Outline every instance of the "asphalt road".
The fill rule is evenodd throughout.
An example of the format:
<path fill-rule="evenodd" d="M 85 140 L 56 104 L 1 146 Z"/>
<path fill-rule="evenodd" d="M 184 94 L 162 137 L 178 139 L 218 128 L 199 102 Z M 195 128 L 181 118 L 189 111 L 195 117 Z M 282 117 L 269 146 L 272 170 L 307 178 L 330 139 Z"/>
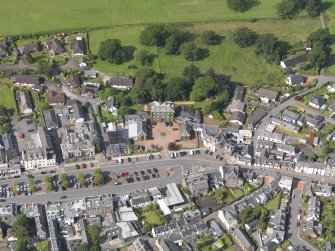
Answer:
<path fill-rule="evenodd" d="M 59 200 L 60 195 L 66 195 L 70 199 L 78 199 L 87 196 L 96 195 L 106 193 L 124 194 L 141 189 L 164 186 L 168 183 L 175 182 L 180 185 L 182 178 L 182 172 L 187 170 L 191 171 L 192 167 L 197 166 L 204 166 L 206 173 L 218 173 L 219 169 L 219 166 L 224 164 L 223 162 L 217 161 L 212 157 L 211 159 L 205 159 L 205 156 L 201 156 L 193 157 L 189 156 L 184 158 L 135 162 L 134 164 L 129 164 L 117 165 L 114 163 L 109 162 L 101 165 L 102 172 L 118 173 L 126 171 L 131 173 L 135 170 L 143 170 L 156 168 L 159 170 L 167 170 L 167 168 L 173 168 L 174 172 L 171 176 L 165 177 L 165 176 L 147 181 L 136 182 L 128 184 L 124 184 L 116 186 L 112 183 L 103 187 L 93 188 L 69 189 L 65 191 L 53 192 L 54 191 L 48 192 L 35 193 L 31 196 L 22 196 L 11 198 L 7 198 L 7 202 L 15 202 L 19 204 L 38 202 L 43 202 L 55 200 Z M 331 177 L 318 177 L 311 175 L 286 171 L 282 170 L 252 168 L 247 166 L 241 168 L 251 168 L 256 174 L 274 176 L 283 175 L 296 178 L 305 181 L 318 180 L 330 182 L 335 182 L 335 178 Z M 88 169 L 72 170 L 68 170 L 65 172 L 69 175 L 77 175 L 80 171 L 86 174 L 93 173 L 93 168 L 86 168 Z M 35 176 L 35 181 L 43 182 L 46 175 L 54 175 L 52 174 L 47 174 L 43 175 L 39 174 Z M 0 185 L 11 185 L 12 180 L 1 180 Z M 23 177 L 16 180 L 19 182 L 27 182 L 29 178 Z M 62 174 L 62 171 L 57 173 Z"/>

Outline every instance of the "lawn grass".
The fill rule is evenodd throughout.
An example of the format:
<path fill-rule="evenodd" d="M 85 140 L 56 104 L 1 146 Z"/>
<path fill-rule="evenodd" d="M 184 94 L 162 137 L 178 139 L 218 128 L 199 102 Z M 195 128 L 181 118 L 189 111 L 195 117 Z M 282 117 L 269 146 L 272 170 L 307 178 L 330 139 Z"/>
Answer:
<path fill-rule="evenodd" d="M 103 109 L 101 109 L 101 117 L 103 121 L 108 122 L 114 122 L 118 120 L 118 117 Z"/>
<path fill-rule="evenodd" d="M 12 109 L 16 109 L 15 101 L 13 93 L 11 89 L 5 86 L 0 86 L 0 104 L 3 105 L 7 108 Z"/>
<path fill-rule="evenodd" d="M 154 211 L 150 211 L 146 212 L 143 212 L 142 215 L 144 217 L 145 221 L 151 224 L 152 225 L 162 225 L 162 222 L 159 214 L 158 214 Z"/>
<path fill-rule="evenodd" d="M 279 208 L 281 200 L 281 196 L 282 194 L 283 193 L 280 192 L 276 193 L 274 197 L 263 206 L 268 210 L 277 210 Z"/>
<path fill-rule="evenodd" d="M 116 38 L 121 40 L 123 46 L 125 46 L 129 49 L 135 50 L 134 55 L 140 50 L 146 50 L 156 56 L 151 67 L 155 71 L 172 76 L 181 76 L 183 68 L 193 63 L 200 68 L 203 72 L 212 67 L 216 72 L 225 74 L 231 77 L 232 81 L 239 82 L 249 85 L 256 83 L 265 83 L 274 86 L 281 82 L 284 76 L 277 64 L 270 64 L 262 57 L 255 54 L 253 48 L 240 48 L 233 42 L 232 33 L 238 27 L 246 26 L 260 33 L 274 33 L 280 40 L 290 44 L 294 44 L 305 39 L 311 31 L 319 29 L 319 21 L 312 19 L 274 20 L 260 20 L 254 23 L 246 21 L 203 23 L 198 23 L 180 26 L 183 29 L 196 34 L 195 43 L 201 48 L 208 49 L 209 53 L 208 57 L 202 60 L 194 62 L 190 62 L 185 60 L 182 55 L 174 56 L 165 55 L 163 48 L 144 46 L 139 43 L 139 37 L 141 32 L 145 26 L 116 27 L 109 29 L 90 32 L 90 46 L 92 53 L 97 54 L 101 42 L 109 38 Z M 137 69 L 132 69 L 128 66 L 135 66 L 140 67 L 135 58 L 121 65 L 112 65 L 107 62 L 98 60 L 94 67 L 113 76 L 119 73 L 130 74 L 134 74 Z M 200 35 L 204 30 L 213 30 L 225 38 L 220 45 L 212 46 L 207 46 L 201 42 Z M 286 29 L 289 25 L 290 29 Z"/>
<path fill-rule="evenodd" d="M 281 0 L 260 0 L 258 5 L 243 13 L 237 13 L 227 8 L 226 1 L 218 0 L 138 0 L 75 0 L 71 1 L 65 0 L 52 1 L 34 0 L 17 1 L 9 0 L 2 0 L 1 5 L 2 14 L 0 17 L 0 23 L 5 24 L 0 26 L 0 35 L 4 35 L 33 33 L 41 31 L 60 31 L 66 29 L 74 29 L 88 27 L 95 27 L 136 24 L 180 22 L 201 22 L 229 20 L 272 19 L 279 19 L 274 6 Z M 299 17 L 307 17 L 306 12 L 302 12 Z M 295 27 L 290 26 L 290 29 Z"/>
<path fill-rule="evenodd" d="M 236 198 L 238 198 L 244 195 L 244 191 L 243 193 L 242 189 L 236 188 L 231 188 L 230 191 L 232 191 L 233 196 Z"/>

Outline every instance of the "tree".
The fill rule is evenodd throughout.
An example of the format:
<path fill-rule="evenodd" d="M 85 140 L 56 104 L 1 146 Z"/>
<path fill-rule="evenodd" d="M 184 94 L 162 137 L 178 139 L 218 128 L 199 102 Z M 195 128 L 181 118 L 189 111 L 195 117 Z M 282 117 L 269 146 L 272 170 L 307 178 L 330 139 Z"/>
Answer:
<path fill-rule="evenodd" d="M 70 184 L 68 175 L 65 173 L 64 173 L 60 175 L 61 185 L 66 188 L 68 188 Z"/>
<path fill-rule="evenodd" d="M 312 49 L 315 43 L 320 43 L 324 46 L 329 46 L 332 40 L 331 37 L 330 33 L 328 28 L 323 28 L 311 33 L 309 36 L 308 40 L 312 43 Z"/>
<path fill-rule="evenodd" d="M 14 194 L 17 194 L 18 190 L 17 189 L 18 182 L 15 180 L 13 180 L 12 183 L 12 190 Z"/>
<path fill-rule="evenodd" d="M 215 33 L 214 31 L 210 30 L 208 31 L 204 31 L 201 36 L 201 38 L 202 42 L 208 45 L 215 45 L 220 44 L 221 40 L 220 36 Z"/>
<path fill-rule="evenodd" d="M 84 243 L 82 243 L 79 250 L 82 251 L 91 251 L 91 249 L 89 245 L 90 244 Z"/>
<path fill-rule="evenodd" d="M 249 7 L 248 0 L 227 0 L 227 6 L 232 10 L 236 12 L 244 12 L 249 9 Z"/>
<path fill-rule="evenodd" d="M 39 74 L 45 74 L 49 76 L 51 75 L 52 69 L 52 65 L 47 62 L 43 60 L 40 60 L 39 62 L 38 60 L 37 71 Z"/>
<path fill-rule="evenodd" d="M 188 81 L 193 84 L 200 76 L 200 69 L 196 66 L 194 64 L 188 65 L 190 66 L 185 67 L 182 73 L 182 74 L 187 80 Z"/>
<path fill-rule="evenodd" d="M 258 36 L 257 33 L 253 31 L 249 28 L 245 27 L 241 27 L 241 28 L 236 29 L 233 35 L 234 42 L 242 48 L 248 47 L 252 45 L 256 42 L 257 36 Z"/>
<path fill-rule="evenodd" d="M 255 47 L 255 51 L 257 55 L 263 54 L 269 62 L 278 62 L 280 61 L 281 53 L 278 38 L 272 34 L 267 33 L 260 36 L 257 40 Z"/>
<path fill-rule="evenodd" d="M 321 68 L 325 66 L 328 59 L 328 56 L 326 52 L 326 48 L 323 46 L 321 42 L 317 42 L 319 43 L 314 43 L 314 44 L 311 51 L 309 52 L 308 57 L 308 63 L 310 67 L 319 68 Z"/>
<path fill-rule="evenodd" d="M 177 55 L 179 53 L 179 49 L 182 43 L 181 37 L 175 34 L 171 34 L 166 40 L 165 47 L 165 51 L 167 55 Z"/>
<path fill-rule="evenodd" d="M 35 192 L 36 188 L 34 180 L 34 178 L 29 178 L 29 183 L 30 187 L 29 188 L 32 193 Z"/>
<path fill-rule="evenodd" d="M 110 96 L 114 96 L 120 93 L 120 91 L 115 88 L 111 87 L 112 86 L 108 86 L 104 88 L 98 92 L 98 97 L 103 100 L 105 100 L 109 98 Z"/>
<path fill-rule="evenodd" d="M 210 96 L 215 95 L 217 90 L 217 86 L 214 80 L 210 77 L 201 77 L 196 80 L 194 86 L 193 84 L 192 90 L 190 94 L 190 99 L 193 101 L 200 101 Z"/>
<path fill-rule="evenodd" d="M 95 137 L 93 141 L 95 148 L 96 153 L 101 153 L 103 150 L 103 148 L 101 140 L 97 137 Z"/>
<path fill-rule="evenodd" d="M 102 169 L 95 169 L 94 172 L 94 182 L 98 185 L 103 185 L 104 183 L 104 176 L 101 170 Z"/>
<path fill-rule="evenodd" d="M 90 242 L 95 246 L 99 245 L 99 243 L 101 236 L 101 232 L 100 228 L 99 228 L 95 225 L 91 224 L 87 226 L 87 231 L 89 238 Z"/>
<path fill-rule="evenodd" d="M 78 181 L 81 186 L 83 186 L 85 182 L 84 173 L 80 172 L 77 177 Z"/>
<path fill-rule="evenodd" d="M 100 43 L 100 47 L 98 53 L 99 60 L 100 59 L 105 61 L 106 60 L 110 63 L 118 64 L 122 64 L 125 60 L 125 54 L 123 50 L 121 45 L 121 41 L 118 39 L 108 39 Z"/>
<path fill-rule="evenodd" d="M 284 19 L 288 18 L 289 19 L 293 18 L 297 13 L 296 7 L 293 1 L 291 0 L 284 0 L 284 1 L 277 3 L 275 7 L 279 16 Z"/>
<path fill-rule="evenodd" d="M 182 52 L 184 56 L 185 59 L 189 61 L 196 61 L 200 59 L 201 55 L 200 50 L 195 44 L 191 42 L 191 43 L 184 44 L 182 47 Z"/>
<path fill-rule="evenodd" d="M 170 33 L 166 25 L 151 25 L 149 26 L 148 26 L 141 32 L 140 37 L 140 43 L 144 45 L 154 46 L 155 45 L 161 47 L 163 47 L 165 44 L 167 38 L 169 37 Z"/>
<path fill-rule="evenodd" d="M 32 53 L 27 52 L 24 56 L 24 59 L 27 64 L 29 64 L 33 63 L 33 58 L 31 54 Z"/>
<path fill-rule="evenodd" d="M 319 16 L 322 10 L 322 1 L 320 0 L 307 0 L 306 6 L 306 10 L 310 17 L 315 17 Z"/>
<path fill-rule="evenodd" d="M 128 107 L 123 105 L 124 106 L 120 106 L 120 108 L 118 110 L 118 115 L 123 118 L 125 115 L 129 113 L 129 111 Z"/>
<path fill-rule="evenodd" d="M 28 220 L 25 215 L 21 214 L 18 214 L 15 219 L 15 221 L 12 227 L 13 236 L 22 241 L 25 242 L 29 241 L 31 237 L 30 234 L 29 230 L 30 228 Z"/>
<path fill-rule="evenodd" d="M 186 79 L 179 77 L 173 77 L 168 80 L 166 84 L 166 99 L 171 101 L 184 100 L 188 100 L 191 89 L 192 86 L 186 81 Z"/>
<path fill-rule="evenodd" d="M 154 54 L 148 53 L 150 52 L 144 50 L 140 50 L 137 54 L 136 57 L 137 61 L 143 66 L 150 66 L 152 64 L 154 56 L 152 55 Z"/>

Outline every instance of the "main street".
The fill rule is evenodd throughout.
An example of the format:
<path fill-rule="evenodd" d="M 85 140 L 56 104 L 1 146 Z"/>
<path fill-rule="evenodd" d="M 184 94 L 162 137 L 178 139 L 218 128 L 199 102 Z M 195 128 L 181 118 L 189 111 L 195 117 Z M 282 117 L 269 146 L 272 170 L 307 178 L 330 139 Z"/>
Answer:
<path fill-rule="evenodd" d="M 147 189 L 153 187 L 163 187 L 167 184 L 172 182 L 181 183 L 183 171 L 191 171 L 192 167 L 198 166 L 202 166 L 207 173 L 219 173 L 219 166 L 224 164 L 223 162 L 215 160 L 215 159 L 205 155 L 206 156 L 189 156 L 184 158 L 155 160 L 149 161 L 143 161 L 127 164 L 119 165 L 109 162 L 101 164 L 101 168 L 103 172 L 116 173 L 127 171 L 131 173 L 136 170 L 143 170 L 156 168 L 159 170 L 166 170 L 170 168 L 174 170 L 172 175 L 166 177 L 163 174 L 160 178 L 150 179 L 151 180 L 118 185 L 116 185 L 111 182 L 104 186 L 92 188 L 70 189 L 63 191 L 37 192 L 30 196 L 20 196 L 11 198 L 7 198 L 7 202 L 15 202 L 19 204 L 38 202 L 44 202 L 48 201 L 59 200 L 61 195 L 66 195 L 68 199 L 79 199 L 84 197 L 107 193 L 122 194 L 128 194 L 137 190 Z M 335 177 L 325 177 L 292 172 L 284 170 L 266 169 L 265 170 L 248 166 L 242 166 L 241 169 L 252 169 L 257 175 L 272 176 L 284 175 L 308 182 L 312 180 L 317 180 L 329 182 L 335 182 Z M 90 169 L 72 170 L 66 170 L 67 175 L 77 175 L 79 172 L 83 172 L 84 174 L 93 173 L 94 168 L 88 168 Z M 39 174 L 35 176 L 35 180 L 39 183 L 43 182 L 46 175 L 51 175 L 49 174 L 41 175 Z M 0 185 L 11 185 L 11 180 L 1 180 Z M 19 182 L 28 182 L 28 177 L 23 177 L 16 180 Z M 58 172 L 59 174 L 63 172 Z"/>

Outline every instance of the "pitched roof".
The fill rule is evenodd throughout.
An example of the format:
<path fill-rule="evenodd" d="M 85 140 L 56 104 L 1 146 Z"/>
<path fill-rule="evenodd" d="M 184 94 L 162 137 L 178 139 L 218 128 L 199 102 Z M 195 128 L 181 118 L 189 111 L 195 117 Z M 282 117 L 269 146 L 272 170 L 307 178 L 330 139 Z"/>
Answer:
<path fill-rule="evenodd" d="M 73 74 L 72 74 L 68 76 L 68 82 L 71 86 L 72 88 L 76 88 L 80 87 L 81 83 L 81 81 L 79 75 Z"/>
<path fill-rule="evenodd" d="M 322 106 L 322 104 L 326 102 L 326 99 L 320 95 L 316 95 L 312 97 L 309 101 L 311 103 L 316 105 L 317 106 Z"/>
<path fill-rule="evenodd" d="M 52 90 L 48 90 L 47 97 L 48 104 L 63 104 L 64 106 L 65 102 L 65 95 L 61 93 L 58 93 Z"/>
<path fill-rule="evenodd" d="M 243 101 L 244 94 L 245 90 L 245 87 L 240 85 L 237 85 L 235 88 L 234 93 L 233 100 L 236 100 Z"/>
<path fill-rule="evenodd" d="M 119 86 L 128 87 L 132 87 L 132 86 L 134 82 L 134 78 L 130 76 L 119 76 L 115 78 L 110 78 L 109 82 L 111 86 Z"/>
<path fill-rule="evenodd" d="M 53 38 L 51 39 L 46 42 L 48 49 L 52 51 L 55 54 L 60 54 L 65 52 L 65 50 L 61 42 L 58 38 Z"/>
<path fill-rule="evenodd" d="M 168 102 L 162 103 L 155 101 L 152 104 L 151 108 L 151 112 L 156 113 L 173 113 L 175 112 L 174 107 L 172 102 Z"/>
<path fill-rule="evenodd" d="M 55 111 L 56 110 L 44 110 L 43 113 L 44 119 L 46 126 L 48 129 L 51 128 L 58 128 L 58 122 L 57 117 Z"/>
<path fill-rule="evenodd" d="M 293 55 L 282 61 L 285 63 L 286 67 L 293 67 L 303 63 L 307 61 L 307 52 L 303 51 L 305 52 L 300 52 Z"/>
<path fill-rule="evenodd" d="M 21 106 L 23 110 L 28 109 L 33 109 L 33 107 L 29 92 L 25 91 L 24 91 L 22 92 L 21 93 L 20 98 L 21 102 Z"/>
<path fill-rule="evenodd" d="M 39 51 L 39 46 L 37 42 L 32 42 L 32 43 L 25 45 L 23 49 L 22 54 L 28 53 L 35 52 Z"/>
<path fill-rule="evenodd" d="M 15 76 L 15 80 L 17 83 L 26 84 L 36 85 L 40 85 L 41 79 L 39 76 L 35 75 L 20 74 Z"/>
<path fill-rule="evenodd" d="M 271 100 L 276 100 L 278 97 L 279 93 L 270 89 L 265 88 L 261 88 L 257 91 L 257 95 L 260 97 L 266 97 L 270 99 Z"/>
<path fill-rule="evenodd" d="M 246 115 L 245 114 L 245 113 L 238 111 L 234 112 L 233 112 L 230 117 L 229 120 L 231 121 L 235 120 L 241 122 L 243 124 L 245 120 Z"/>
<path fill-rule="evenodd" d="M 73 53 L 78 54 L 85 54 L 85 48 L 86 50 L 84 40 L 74 40 L 70 42 L 70 49 L 71 49 Z"/>
<path fill-rule="evenodd" d="M 290 78 L 290 80 L 293 86 L 294 85 L 304 83 L 304 77 L 302 75 L 296 74 L 292 74 L 287 78 Z"/>

